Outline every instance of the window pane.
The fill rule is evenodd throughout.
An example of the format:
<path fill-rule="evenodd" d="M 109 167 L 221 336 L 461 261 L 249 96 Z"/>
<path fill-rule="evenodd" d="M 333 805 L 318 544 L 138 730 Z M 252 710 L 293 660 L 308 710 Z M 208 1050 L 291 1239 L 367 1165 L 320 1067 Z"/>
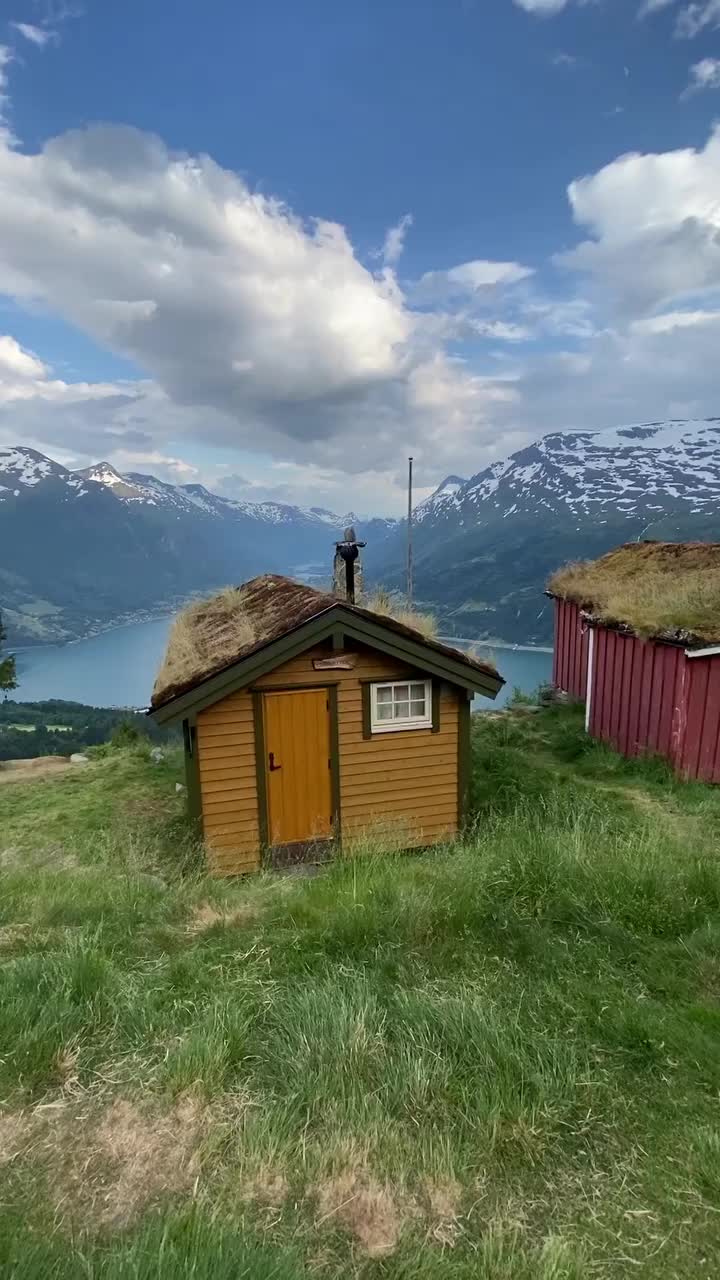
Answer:
<path fill-rule="evenodd" d="M 411 688 L 410 697 L 413 699 L 425 699 L 425 685 L 422 683 L 413 683 L 410 688 Z"/>
<path fill-rule="evenodd" d="M 402 701 L 400 702 L 396 702 L 394 707 L 395 719 L 407 719 L 409 716 L 409 701 Z"/>
<path fill-rule="evenodd" d="M 376 695 L 378 704 L 383 703 L 392 703 L 393 689 L 389 686 L 382 686 L 377 688 Z"/>
<path fill-rule="evenodd" d="M 425 701 L 424 700 L 413 701 L 411 704 L 411 715 L 414 717 L 425 717 Z"/>
<path fill-rule="evenodd" d="M 407 701 L 409 697 L 409 690 L 407 684 L 398 684 L 393 687 L 394 697 L 396 701 Z"/>
<path fill-rule="evenodd" d="M 391 704 L 387 703 L 380 703 L 377 707 L 377 721 L 390 721 L 393 717 L 393 708 Z"/>

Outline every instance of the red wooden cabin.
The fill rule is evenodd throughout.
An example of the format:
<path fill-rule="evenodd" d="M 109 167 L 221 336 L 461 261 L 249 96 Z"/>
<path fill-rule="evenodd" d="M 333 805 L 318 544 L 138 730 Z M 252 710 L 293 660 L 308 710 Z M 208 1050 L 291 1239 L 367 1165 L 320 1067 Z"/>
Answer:
<path fill-rule="evenodd" d="M 587 731 L 626 755 L 657 754 L 668 759 L 680 777 L 720 783 L 720 628 L 709 615 L 706 626 L 695 616 L 691 630 L 683 625 L 683 575 L 694 575 L 705 589 L 714 576 L 720 586 L 720 544 L 630 543 L 589 564 L 562 570 L 552 578 L 548 592 L 555 598 L 554 686 L 585 703 Z M 646 634 L 643 599 L 652 580 L 653 608 L 665 582 L 668 602 L 655 612 L 669 620 L 657 634 Z M 621 598 L 629 602 L 625 618 L 613 617 L 613 575 L 622 587 Z M 679 602 L 674 626 L 672 601 L 675 595 Z M 637 614 L 631 602 L 637 597 Z"/>

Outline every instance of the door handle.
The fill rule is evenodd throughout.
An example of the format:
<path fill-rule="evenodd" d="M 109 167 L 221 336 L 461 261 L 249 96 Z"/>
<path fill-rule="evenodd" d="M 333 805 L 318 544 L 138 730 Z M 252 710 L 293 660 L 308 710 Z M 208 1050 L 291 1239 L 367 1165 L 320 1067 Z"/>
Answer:
<path fill-rule="evenodd" d="M 269 756 L 269 769 L 271 772 L 281 769 L 281 765 L 275 763 L 274 753 L 270 751 Z"/>

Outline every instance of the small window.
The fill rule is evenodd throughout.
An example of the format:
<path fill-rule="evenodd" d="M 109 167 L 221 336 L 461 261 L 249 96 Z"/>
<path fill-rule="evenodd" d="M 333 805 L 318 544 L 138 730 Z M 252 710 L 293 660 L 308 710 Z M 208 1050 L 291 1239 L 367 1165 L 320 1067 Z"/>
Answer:
<path fill-rule="evenodd" d="M 416 682 L 404 682 L 376 684 L 371 686 L 371 729 L 373 733 L 432 727 L 432 709 L 431 680 Z"/>

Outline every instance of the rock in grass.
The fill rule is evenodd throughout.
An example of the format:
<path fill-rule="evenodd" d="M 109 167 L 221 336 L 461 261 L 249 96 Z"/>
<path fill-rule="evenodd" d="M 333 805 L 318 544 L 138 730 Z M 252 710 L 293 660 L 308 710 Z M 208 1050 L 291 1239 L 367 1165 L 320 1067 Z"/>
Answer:
<path fill-rule="evenodd" d="M 185 791 L 185 787 L 183 784 L 177 783 L 175 785 L 175 789 L 176 793 L 181 793 Z"/>
<path fill-rule="evenodd" d="M 165 757 L 164 751 L 160 747 L 155 747 L 150 752 L 150 758 L 153 763 L 158 764 L 164 761 Z"/>
<path fill-rule="evenodd" d="M 89 757 L 82 753 L 74 753 L 70 755 L 70 762 L 73 764 L 82 764 L 89 763 Z"/>

